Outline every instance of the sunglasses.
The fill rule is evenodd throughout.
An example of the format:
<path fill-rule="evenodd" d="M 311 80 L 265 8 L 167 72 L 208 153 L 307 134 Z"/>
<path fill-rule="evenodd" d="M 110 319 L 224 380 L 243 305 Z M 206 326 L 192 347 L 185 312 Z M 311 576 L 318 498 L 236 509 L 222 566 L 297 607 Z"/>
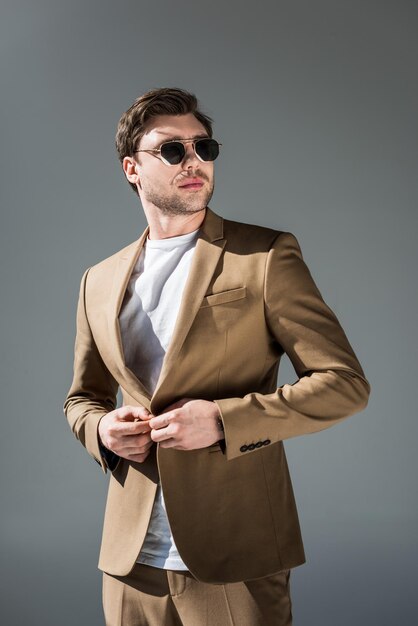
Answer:
<path fill-rule="evenodd" d="M 186 149 L 183 143 L 193 142 L 194 151 L 197 157 L 203 162 L 214 161 L 219 154 L 219 146 L 222 145 L 215 140 L 210 138 L 202 138 L 200 139 L 189 139 L 174 141 L 169 141 L 161 144 L 160 148 L 152 149 L 145 149 L 137 150 L 134 152 L 148 152 L 155 155 L 155 153 L 160 154 L 161 160 L 167 165 L 176 165 L 182 162 L 186 154 Z"/>

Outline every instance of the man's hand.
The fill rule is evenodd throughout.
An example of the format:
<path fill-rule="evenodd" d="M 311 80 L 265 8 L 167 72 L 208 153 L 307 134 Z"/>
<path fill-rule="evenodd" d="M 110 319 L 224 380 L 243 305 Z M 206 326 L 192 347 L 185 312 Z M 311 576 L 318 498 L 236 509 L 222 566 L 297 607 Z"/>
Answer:
<path fill-rule="evenodd" d="M 152 429 L 150 434 L 153 441 L 159 443 L 162 448 L 174 448 L 178 450 L 190 450 L 208 447 L 225 437 L 218 424 L 218 419 L 220 415 L 217 405 L 211 401 L 189 398 L 184 398 L 168 406 L 161 415 L 150 418 L 149 423 Z"/>
<path fill-rule="evenodd" d="M 152 440 L 150 435 L 151 429 L 149 420 L 153 416 L 145 407 L 137 406 L 124 406 L 106 414 L 99 422 L 98 431 L 101 440 L 104 446 L 119 456 L 128 460 L 135 461 L 142 463 L 147 457 L 154 442 Z"/>

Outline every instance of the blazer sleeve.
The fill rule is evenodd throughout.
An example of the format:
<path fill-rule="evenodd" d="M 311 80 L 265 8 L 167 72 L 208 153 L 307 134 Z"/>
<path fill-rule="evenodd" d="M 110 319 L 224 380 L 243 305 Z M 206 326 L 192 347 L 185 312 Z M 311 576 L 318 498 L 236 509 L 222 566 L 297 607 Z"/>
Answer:
<path fill-rule="evenodd" d="M 266 394 L 255 392 L 249 393 L 243 397 L 234 397 L 216 400 L 224 426 L 226 446 L 226 456 L 228 460 L 250 453 L 266 445 L 293 437 L 322 430 L 367 407 L 370 390 L 370 385 L 358 360 L 336 316 L 324 301 L 303 258 L 298 241 L 292 233 L 283 232 L 276 237 L 268 253 L 265 272 L 264 295 L 265 320 L 270 332 L 290 358 L 298 377 L 295 383 L 282 385 L 272 393 Z"/>
<path fill-rule="evenodd" d="M 98 434 L 98 426 L 101 418 L 107 413 L 116 408 L 118 384 L 106 367 L 99 353 L 93 337 L 87 316 L 85 303 L 86 295 L 86 284 L 89 268 L 84 272 L 81 282 L 77 310 L 77 327 L 75 344 L 73 380 L 65 401 L 63 409 L 72 430 L 77 439 L 84 445 L 89 453 L 100 465 L 105 474 L 108 468 L 113 471 L 121 458 L 102 446 Z"/>

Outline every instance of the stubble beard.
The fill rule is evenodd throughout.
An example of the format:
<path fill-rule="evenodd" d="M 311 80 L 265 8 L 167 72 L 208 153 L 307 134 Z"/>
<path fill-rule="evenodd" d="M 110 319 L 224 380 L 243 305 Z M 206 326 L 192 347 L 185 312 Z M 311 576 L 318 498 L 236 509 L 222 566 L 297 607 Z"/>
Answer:
<path fill-rule="evenodd" d="M 186 196 L 187 192 L 185 192 L 184 197 L 176 194 L 168 195 L 164 195 L 160 193 L 155 189 L 151 188 L 145 189 L 143 185 L 143 190 L 146 200 L 150 202 L 160 210 L 163 215 L 183 215 L 198 212 L 205 208 L 212 197 L 214 189 L 214 182 L 212 185 L 201 193 L 197 192 L 196 195 L 192 192 Z"/>

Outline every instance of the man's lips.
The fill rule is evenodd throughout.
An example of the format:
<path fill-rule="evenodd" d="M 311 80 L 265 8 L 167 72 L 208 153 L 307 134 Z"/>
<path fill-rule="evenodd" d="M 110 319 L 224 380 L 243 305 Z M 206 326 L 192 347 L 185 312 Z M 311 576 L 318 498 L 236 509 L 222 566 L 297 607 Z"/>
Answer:
<path fill-rule="evenodd" d="M 181 185 L 178 186 L 182 188 L 198 189 L 202 187 L 204 183 L 202 179 L 198 178 L 191 178 L 186 180 L 188 181 Z"/>

